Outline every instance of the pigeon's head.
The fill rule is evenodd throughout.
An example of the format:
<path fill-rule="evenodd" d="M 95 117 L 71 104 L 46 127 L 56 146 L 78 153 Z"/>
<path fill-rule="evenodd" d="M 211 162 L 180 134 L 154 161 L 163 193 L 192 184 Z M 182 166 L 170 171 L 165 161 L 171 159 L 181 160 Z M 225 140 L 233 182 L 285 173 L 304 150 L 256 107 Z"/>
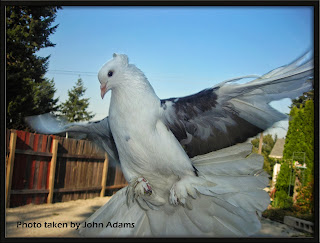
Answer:
<path fill-rule="evenodd" d="M 105 64 L 103 66 L 100 70 L 98 74 L 98 78 L 100 83 L 101 95 L 102 99 L 107 92 L 112 89 L 118 85 L 120 85 L 120 81 L 124 80 L 125 69 L 126 70 L 128 66 L 128 58 L 126 55 L 122 54 L 118 54 L 114 53 L 113 55 L 113 59 L 112 59 Z"/>

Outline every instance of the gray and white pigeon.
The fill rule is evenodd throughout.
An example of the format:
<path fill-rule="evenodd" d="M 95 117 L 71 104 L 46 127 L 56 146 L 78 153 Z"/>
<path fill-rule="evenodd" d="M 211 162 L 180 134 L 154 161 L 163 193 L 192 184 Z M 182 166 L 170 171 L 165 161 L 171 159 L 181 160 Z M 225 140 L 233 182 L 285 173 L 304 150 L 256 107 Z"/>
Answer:
<path fill-rule="evenodd" d="M 84 123 L 74 123 L 61 126 L 56 119 L 48 114 L 26 118 L 27 123 L 40 133 L 53 134 L 64 132 L 84 133 L 106 151 L 111 158 L 120 162 L 122 171 L 129 185 L 119 191 L 102 207 L 89 218 L 86 223 L 103 223 L 104 227 L 80 228 L 81 235 L 88 237 L 141 236 L 225 237 L 240 237 L 255 234 L 261 227 L 259 217 L 269 204 L 270 200 L 268 193 L 263 190 L 268 185 L 268 176 L 262 171 L 263 157 L 252 152 L 252 146 L 245 141 L 272 126 L 275 122 L 285 119 L 285 115 L 269 106 L 270 101 L 286 98 L 295 98 L 312 88 L 313 76 L 313 57 L 309 58 L 305 55 L 290 64 L 278 68 L 245 84 L 234 83 L 241 79 L 255 76 L 247 76 L 229 80 L 195 94 L 181 98 L 159 99 L 143 72 L 134 65 L 129 63 L 127 55 L 121 54 L 114 54 L 112 59 L 101 68 L 98 75 L 101 86 L 101 98 L 111 89 L 109 116 L 98 122 Z"/>

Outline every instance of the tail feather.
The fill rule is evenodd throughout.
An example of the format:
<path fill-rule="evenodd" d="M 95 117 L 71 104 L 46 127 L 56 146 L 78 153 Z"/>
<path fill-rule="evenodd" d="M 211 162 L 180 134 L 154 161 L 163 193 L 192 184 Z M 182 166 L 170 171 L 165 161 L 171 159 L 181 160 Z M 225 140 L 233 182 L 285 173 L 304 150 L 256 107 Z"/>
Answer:
<path fill-rule="evenodd" d="M 134 228 L 114 228 L 108 227 L 93 229 L 84 227 L 80 231 L 81 235 L 88 237 L 140 236 L 155 237 L 241 237 L 255 234 L 261 227 L 258 215 L 265 210 L 269 203 L 269 195 L 263 189 L 269 181 L 264 173 L 257 173 L 264 163 L 261 155 L 250 154 L 252 146 L 248 144 L 240 144 L 215 152 L 193 158 L 194 165 L 199 171 L 199 176 L 211 183 L 194 186 L 197 191 L 196 198 L 188 197 L 190 207 L 180 205 L 174 206 L 168 203 L 168 198 L 165 198 L 166 203 L 162 205 L 157 205 L 157 211 L 146 205 L 142 207 L 140 203 L 136 202 L 128 205 L 126 195 L 127 188 L 123 188 L 114 195 L 109 202 L 93 214 L 86 222 L 104 222 L 104 224 L 118 222 L 134 223 Z M 158 195 L 169 196 L 169 191 L 175 177 L 172 177 L 172 183 L 170 178 L 162 178 L 167 182 L 161 186 L 154 186 L 155 191 L 164 190 Z M 147 201 L 147 196 L 143 198 Z"/>
<path fill-rule="evenodd" d="M 85 221 L 81 226 L 79 232 L 80 235 L 86 237 L 106 237 L 119 236 L 123 237 L 130 236 L 138 236 L 151 235 L 148 219 L 145 211 L 137 203 L 133 204 L 129 207 L 126 202 L 126 192 L 127 186 L 118 191 L 105 205 L 100 208 Z M 103 227 L 84 228 L 84 224 L 93 223 L 103 223 Z"/>

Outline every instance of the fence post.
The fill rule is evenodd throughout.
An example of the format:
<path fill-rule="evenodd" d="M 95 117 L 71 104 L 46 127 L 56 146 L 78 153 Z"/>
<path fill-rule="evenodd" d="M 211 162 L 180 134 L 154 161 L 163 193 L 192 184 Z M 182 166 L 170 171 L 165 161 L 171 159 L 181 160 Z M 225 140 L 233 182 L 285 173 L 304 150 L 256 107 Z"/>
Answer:
<path fill-rule="evenodd" d="M 105 153 L 105 157 L 103 169 L 102 178 L 101 186 L 102 188 L 100 193 L 100 197 L 104 197 L 105 193 L 106 183 L 107 179 L 108 167 L 108 157 L 107 153 Z"/>
<path fill-rule="evenodd" d="M 54 184 L 55 178 L 56 163 L 57 157 L 58 144 L 58 140 L 56 139 L 53 140 L 52 155 L 50 168 L 49 183 L 49 192 L 48 196 L 47 201 L 48 204 L 52 203 L 53 199 Z"/>
<path fill-rule="evenodd" d="M 12 131 L 10 137 L 10 153 L 8 161 L 7 169 L 6 174 L 6 207 L 9 207 L 10 205 L 10 195 L 12 179 L 14 165 L 15 153 L 16 145 L 17 135 L 16 131 Z"/>
<path fill-rule="evenodd" d="M 263 132 L 260 133 L 259 145 L 258 154 L 262 154 L 262 150 L 263 140 Z"/>

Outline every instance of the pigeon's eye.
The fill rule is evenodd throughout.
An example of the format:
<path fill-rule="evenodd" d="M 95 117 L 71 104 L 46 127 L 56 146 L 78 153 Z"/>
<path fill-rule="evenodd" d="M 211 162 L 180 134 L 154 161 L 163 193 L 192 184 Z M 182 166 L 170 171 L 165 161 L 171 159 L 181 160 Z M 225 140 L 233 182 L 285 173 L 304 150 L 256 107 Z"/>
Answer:
<path fill-rule="evenodd" d="M 113 71 L 109 71 L 108 73 L 108 77 L 111 77 L 113 75 Z"/>

